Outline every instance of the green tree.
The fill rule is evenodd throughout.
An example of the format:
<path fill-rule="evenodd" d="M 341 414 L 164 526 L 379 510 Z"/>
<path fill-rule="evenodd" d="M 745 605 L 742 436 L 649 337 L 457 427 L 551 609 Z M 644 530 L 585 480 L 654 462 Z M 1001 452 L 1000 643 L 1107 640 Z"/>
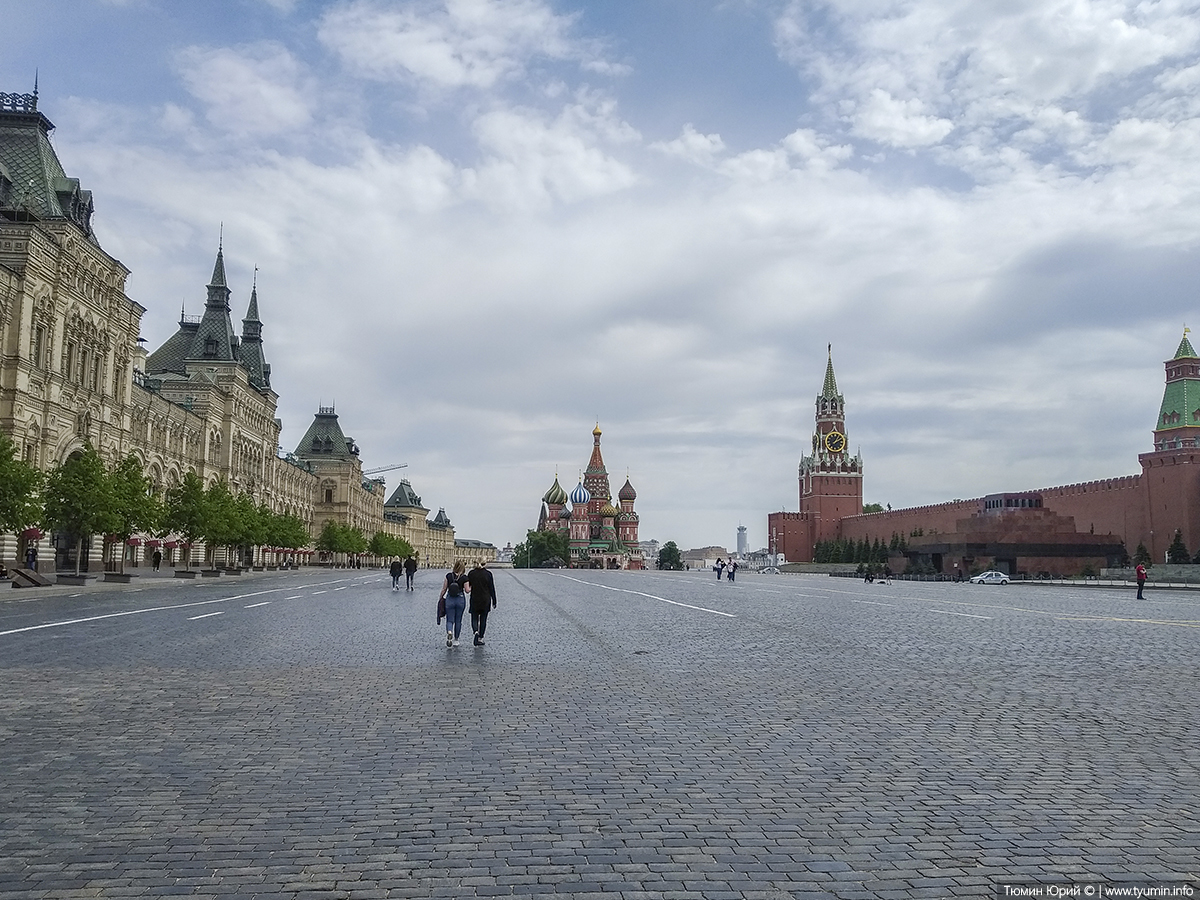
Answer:
<path fill-rule="evenodd" d="M 114 524 L 110 532 L 117 538 L 120 561 L 120 572 L 124 572 L 125 544 L 135 531 L 156 531 L 163 517 L 163 508 L 148 479 L 145 475 L 141 463 L 136 456 L 129 455 L 115 466 L 108 476 L 111 490 Z"/>
<path fill-rule="evenodd" d="M 221 479 L 213 483 L 205 492 L 205 500 L 208 510 L 203 537 L 206 544 L 206 555 L 211 565 L 216 566 L 216 547 L 226 548 L 226 559 L 228 563 L 228 548 L 240 542 L 244 529 L 238 505 L 236 500 L 225 481 Z"/>
<path fill-rule="evenodd" d="M 16 447 L 7 436 L 0 434 L 0 532 L 9 533 L 20 531 L 37 523 L 41 517 L 42 507 L 39 501 L 39 491 L 43 482 L 42 473 L 22 460 L 16 458 Z"/>
<path fill-rule="evenodd" d="M 1183 564 L 1190 563 L 1191 559 L 1191 555 L 1183 541 L 1182 537 L 1181 530 L 1177 529 L 1172 542 L 1167 551 L 1167 559 L 1169 564 Z"/>
<path fill-rule="evenodd" d="M 871 503 L 863 505 L 863 514 L 882 512 L 884 509 L 883 505 L 878 503 Z"/>
<path fill-rule="evenodd" d="M 268 536 L 270 512 L 257 504 L 249 494 L 243 493 L 236 498 L 235 505 L 241 531 L 238 542 L 244 550 L 250 550 L 250 565 L 254 565 L 256 558 L 254 550 L 265 543 Z M 239 566 L 244 560 L 247 554 L 239 553 Z"/>
<path fill-rule="evenodd" d="M 195 542 L 202 539 L 208 527 L 209 510 L 206 494 L 201 480 L 194 472 L 187 472 L 180 484 L 169 489 L 166 496 L 166 514 L 164 518 L 164 527 L 182 536 L 185 547 L 185 569 L 190 569 L 191 549 Z"/>
<path fill-rule="evenodd" d="M 659 550 L 657 561 L 657 568 L 661 570 L 667 570 L 678 571 L 683 569 L 683 563 L 680 551 L 677 545 L 674 541 L 668 541 Z"/>
<path fill-rule="evenodd" d="M 1136 548 L 1133 560 L 1134 565 L 1141 564 L 1149 566 L 1152 562 L 1149 552 L 1143 543 L 1139 543 Z"/>
<path fill-rule="evenodd" d="M 569 562 L 569 538 L 565 532 L 528 530 L 525 542 L 518 544 L 514 551 L 514 568 L 537 568 L 549 561 L 557 559 L 561 565 Z"/>
<path fill-rule="evenodd" d="M 297 549 L 305 547 L 311 542 L 311 537 L 304 522 L 296 516 L 291 514 L 283 514 L 275 518 L 273 535 L 270 541 L 275 545 L 291 549 Z"/>
<path fill-rule="evenodd" d="M 75 574 L 79 575 L 83 540 L 95 534 L 103 534 L 113 531 L 117 525 L 110 480 L 103 462 L 89 442 L 82 450 L 73 454 L 64 462 L 54 467 L 46 477 L 44 493 L 44 522 L 50 529 L 66 532 L 74 536 L 76 541 Z"/>
<path fill-rule="evenodd" d="M 407 541 L 402 538 L 376 531 L 367 545 L 367 551 L 376 557 L 385 558 L 397 557 L 404 558 L 413 554 L 413 548 Z"/>

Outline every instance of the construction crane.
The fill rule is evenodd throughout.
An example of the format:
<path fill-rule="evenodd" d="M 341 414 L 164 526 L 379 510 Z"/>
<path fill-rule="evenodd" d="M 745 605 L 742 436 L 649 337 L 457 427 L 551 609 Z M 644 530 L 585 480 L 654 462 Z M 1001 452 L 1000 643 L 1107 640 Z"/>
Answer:
<path fill-rule="evenodd" d="M 406 468 L 408 464 L 395 464 L 392 465 L 365 470 L 362 474 L 365 476 L 368 475 L 373 475 L 397 469 Z"/>

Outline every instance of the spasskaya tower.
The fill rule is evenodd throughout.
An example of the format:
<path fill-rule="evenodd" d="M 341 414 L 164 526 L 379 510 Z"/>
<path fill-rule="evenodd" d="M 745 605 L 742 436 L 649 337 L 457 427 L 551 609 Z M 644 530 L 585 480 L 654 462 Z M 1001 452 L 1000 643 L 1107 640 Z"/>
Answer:
<path fill-rule="evenodd" d="M 840 521 L 843 517 L 860 515 L 863 509 L 862 470 L 861 455 L 850 455 L 845 419 L 845 402 L 837 387 L 830 344 L 826 371 L 821 393 L 816 397 L 816 415 L 811 455 L 802 456 L 799 465 L 799 510 L 815 519 L 814 542 L 838 537 Z"/>

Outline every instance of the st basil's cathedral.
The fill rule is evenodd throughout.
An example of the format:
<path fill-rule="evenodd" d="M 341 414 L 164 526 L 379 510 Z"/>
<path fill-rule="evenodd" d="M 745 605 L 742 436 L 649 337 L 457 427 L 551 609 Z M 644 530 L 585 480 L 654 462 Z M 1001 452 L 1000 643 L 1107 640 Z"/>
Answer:
<path fill-rule="evenodd" d="M 576 487 L 568 494 L 561 486 L 557 477 L 542 499 L 537 531 L 567 532 L 569 541 L 570 567 L 577 568 L 641 569 L 645 567 L 638 541 L 639 516 L 633 508 L 637 495 L 628 477 L 617 496 L 619 508 L 613 505 L 608 474 L 601 453 L 601 430 L 598 425 L 593 431 L 594 446 L 588 465 Z"/>

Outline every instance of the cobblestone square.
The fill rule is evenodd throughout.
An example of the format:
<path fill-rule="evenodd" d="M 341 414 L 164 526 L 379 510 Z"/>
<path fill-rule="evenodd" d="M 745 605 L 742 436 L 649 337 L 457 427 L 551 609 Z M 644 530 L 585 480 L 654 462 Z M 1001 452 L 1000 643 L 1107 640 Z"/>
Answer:
<path fill-rule="evenodd" d="M 1196 707 L 1200 593 L 1154 591 L 1138 603 L 1130 590 L 920 583 L 866 584 L 849 579 L 743 575 L 732 585 L 705 574 L 501 570 L 485 648 L 448 648 L 434 618 L 437 572 L 421 572 L 415 593 L 393 592 L 384 572 L 325 570 L 179 583 L 146 579 L 140 588 L 55 589 L 0 598 L 0 898 L 155 897 L 357 898 L 543 896 L 626 898 L 987 897 L 1015 881 L 1197 882 L 1200 878 Z"/>

